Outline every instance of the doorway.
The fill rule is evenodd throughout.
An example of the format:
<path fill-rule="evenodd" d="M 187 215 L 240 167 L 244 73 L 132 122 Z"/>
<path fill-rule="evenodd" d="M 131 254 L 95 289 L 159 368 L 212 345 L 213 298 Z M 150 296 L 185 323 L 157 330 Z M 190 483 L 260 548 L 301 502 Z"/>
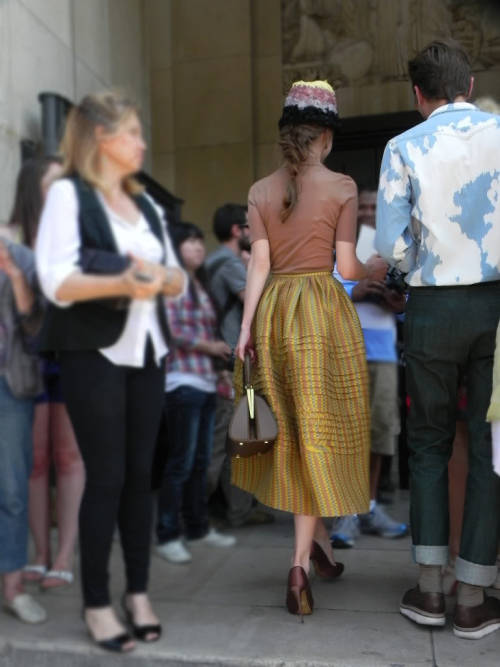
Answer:
<path fill-rule="evenodd" d="M 325 164 L 334 171 L 344 173 L 352 177 L 359 187 L 363 186 L 372 189 L 376 189 L 378 185 L 380 166 L 385 145 L 390 139 L 422 121 L 420 114 L 415 111 L 403 112 L 346 118 L 341 121 L 341 126 L 335 134 L 333 150 L 328 157 Z"/>

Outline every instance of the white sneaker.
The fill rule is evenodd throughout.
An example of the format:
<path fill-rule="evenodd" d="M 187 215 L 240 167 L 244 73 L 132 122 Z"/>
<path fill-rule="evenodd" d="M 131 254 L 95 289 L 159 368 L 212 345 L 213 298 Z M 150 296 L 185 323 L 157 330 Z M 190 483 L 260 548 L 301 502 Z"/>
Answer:
<path fill-rule="evenodd" d="M 44 622 L 47 618 L 47 614 L 44 608 L 30 595 L 25 593 L 21 593 L 14 597 L 12 601 L 4 603 L 4 608 L 20 620 L 26 623 L 35 624 Z"/>
<path fill-rule="evenodd" d="M 235 545 L 237 541 L 235 537 L 231 535 L 227 535 L 220 533 L 213 528 L 210 528 L 208 532 L 205 536 L 196 539 L 188 540 L 188 543 L 195 545 L 205 545 L 217 547 L 231 547 Z"/>
<path fill-rule="evenodd" d="M 176 539 L 156 546 L 155 551 L 157 555 L 172 563 L 180 564 L 189 563 L 192 559 L 192 555 L 186 548 L 182 540 L 180 539 Z"/>

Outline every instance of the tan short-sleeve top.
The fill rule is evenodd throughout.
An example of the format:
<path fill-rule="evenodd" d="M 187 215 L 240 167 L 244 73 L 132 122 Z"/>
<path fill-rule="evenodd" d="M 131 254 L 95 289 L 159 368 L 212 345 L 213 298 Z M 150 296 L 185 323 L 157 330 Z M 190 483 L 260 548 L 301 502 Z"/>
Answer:
<path fill-rule="evenodd" d="M 253 185 L 250 190 L 248 201 L 248 218 L 251 242 L 266 238 L 270 245 L 271 273 L 296 273 L 322 271 L 331 271 L 333 267 L 333 253 L 336 229 L 341 216 L 351 216 L 352 224 L 356 225 L 357 207 L 357 189 L 353 180 L 348 176 L 330 171 L 321 164 L 303 166 L 297 180 L 299 191 L 298 201 L 291 215 L 283 223 L 280 217 L 289 177 L 285 168 L 281 168 Z"/>

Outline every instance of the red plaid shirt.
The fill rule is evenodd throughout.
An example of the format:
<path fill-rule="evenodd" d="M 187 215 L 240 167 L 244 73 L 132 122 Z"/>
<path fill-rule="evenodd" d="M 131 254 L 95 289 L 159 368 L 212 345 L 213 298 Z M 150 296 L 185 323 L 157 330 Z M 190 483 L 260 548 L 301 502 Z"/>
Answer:
<path fill-rule="evenodd" d="M 181 299 L 177 300 L 166 299 L 166 309 L 171 336 L 170 351 L 167 360 L 167 372 L 179 372 L 195 374 L 202 377 L 208 381 L 216 381 L 216 374 L 214 370 L 213 359 L 210 355 L 194 350 L 193 346 L 202 341 L 216 341 L 216 313 L 208 295 L 198 282 L 194 280 L 194 287 L 198 296 L 199 304 L 194 301 L 190 288 Z"/>

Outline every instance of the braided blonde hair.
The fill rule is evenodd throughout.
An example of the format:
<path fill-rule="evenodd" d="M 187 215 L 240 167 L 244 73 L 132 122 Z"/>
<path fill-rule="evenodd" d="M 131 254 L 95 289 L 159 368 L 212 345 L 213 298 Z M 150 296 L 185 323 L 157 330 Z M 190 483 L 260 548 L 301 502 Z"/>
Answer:
<path fill-rule="evenodd" d="M 285 164 L 290 176 L 287 186 L 286 193 L 283 202 L 283 207 L 280 215 L 282 222 L 285 222 L 294 209 L 298 201 L 298 192 L 297 179 L 302 163 L 304 163 L 308 157 L 311 144 L 326 130 L 323 126 L 305 125 L 285 125 L 280 131 L 279 145 L 281 149 Z"/>

